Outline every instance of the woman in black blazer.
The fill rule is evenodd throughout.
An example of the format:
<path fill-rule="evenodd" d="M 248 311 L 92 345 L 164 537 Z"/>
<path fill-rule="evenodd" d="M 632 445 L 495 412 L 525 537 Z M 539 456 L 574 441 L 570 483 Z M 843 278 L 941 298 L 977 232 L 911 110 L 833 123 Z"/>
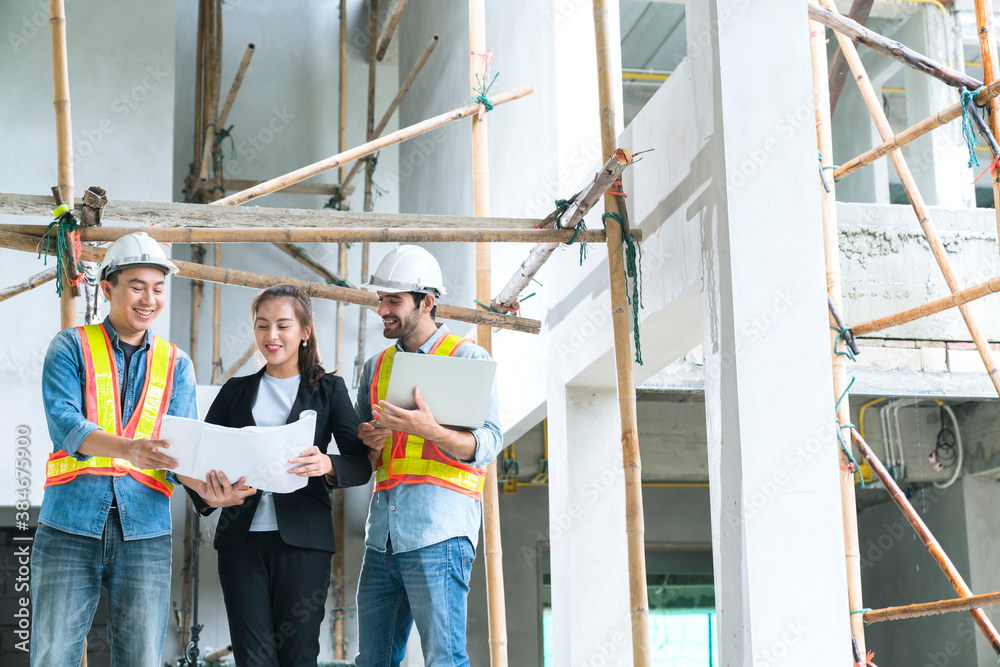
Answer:
<path fill-rule="evenodd" d="M 330 562 L 335 546 L 329 489 L 366 484 L 372 473 L 365 445 L 357 437 L 358 421 L 343 378 L 325 372 L 319 362 L 310 298 L 295 286 L 276 285 L 258 295 L 251 306 L 256 344 L 268 365 L 253 375 L 231 379 L 221 389 L 206 417 L 206 422 L 229 427 L 272 426 L 297 421 L 302 410 L 314 410 L 317 415 L 314 445 L 288 461 L 298 465 L 288 472 L 308 478 L 306 486 L 289 494 L 269 494 L 245 485 L 245 477 L 232 484 L 222 471 L 213 471 L 199 487 L 187 490 L 202 516 L 222 508 L 214 542 L 236 664 L 268 666 L 316 665 L 319 648 L 319 635 L 330 579 Z M 332 435 L 341 454 L 326 454 Z"/>

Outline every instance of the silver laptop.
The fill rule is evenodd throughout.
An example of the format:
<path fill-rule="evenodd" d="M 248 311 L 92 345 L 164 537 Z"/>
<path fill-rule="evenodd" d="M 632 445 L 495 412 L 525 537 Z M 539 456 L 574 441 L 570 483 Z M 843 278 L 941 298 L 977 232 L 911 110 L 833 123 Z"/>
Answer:
<path fill-rule="evenodd" d="M 448 426 L 471 429 L 483 427 L 496 373 L 496 362 L 492 360 L 474 359 L 402 352 L 397 351 L 394 358 L 386 398 L 387 402 L 405 409 L 415 409 L 416 405 L 413 399 L 414 388 L 419 388 L 421 397 L 428 406 L 438 423 Z"/>

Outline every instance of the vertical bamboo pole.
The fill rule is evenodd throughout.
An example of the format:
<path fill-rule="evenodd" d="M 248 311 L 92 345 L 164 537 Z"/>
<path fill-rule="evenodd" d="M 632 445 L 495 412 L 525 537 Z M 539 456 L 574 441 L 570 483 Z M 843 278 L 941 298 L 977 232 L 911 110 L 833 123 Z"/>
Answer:
<path fill-rule="evenodd" d="M 206 0 L 199 0 L 198 11 L 196 58 L 195 101 L 194 142 L 194 158 L 192 164 L 192 174 L 202 153 L 202 135 L 205 130 L 204 125 L 203 110 L 204 104 L 203 100 L 204 82 L 204 38 L 206 15 Z"/>
<path fill-rule="evenodd" d="M 626 499 L 626 526 L 628 541 L 630 608 L 634 665 L 648 667 L 651 663 L 644 541 L 644 521 L 641 482 L 641 464 L 638 437 L 634 383 L 632 376 L 632 356 L 625 275 L 623 269 L 622 228 L 613 222 L 606 226 L 617 386 L 622 432 L 621 438 Z M 612 155 L 617 147 L 614 88 L 621 81 L 612 70 L 609 53 L 620 48 L 611 38 L 606 0 L 594 0 L 593 7 L 597 55 L 600 116 L 602 150 L 605 155 Z M 619 213 L 618 201 L 615 196 L 604 195 L 606 213 Z"/>
<path fill-rule="evenodd" d="M 366 140 L 373 140 L 377 135 L 375 128 L 375 102 L 376 68 L 377 53 L 375 48 L 378 34 L 377 11 L 370 24 L 369 31 L 369 69 L 368 94 L 366 116 Z M 358 351 L 355 361 L 353 384 L 359 382 L 361 369 L 364 361 L 367 309 L 359 309 L 358 338 Z M 372 162 L 370 158 L 364 161 L 365 170 L 363 211 L 370 213 L 373 209 L 373 177 Z M 362 244 L 361 271 L 362 282 L 367 279 L 370 245 L 366 242 Z M 347 174 L 344 185 L 349 181 L 354 170 Z M 372 0 L 374 6 L 377 10 L 377 0 Z M 355 167 L 362 163 L 358 162 Z"/>
<path fill-rule="evenodd" d="M 220 340 L 221 318 L 221 304 L 222 284 L 217 283 L 213 285 L 213 360 L 211 378 L 213 385 L 221 374 L 221 347 Z M 222 266 L 222 245 L 218 243 L 213 244 L 214 256 L 214 264 L 217 268 Z"/>
<path fill-rule="evenodd" d="M 49 5 L 54 94 L 53 99 L 56 121 L 58 172 L 58 183 L 62 199 L 72 207 L 74 199 L 74 181 L 70 95 L 68 73 L 65 6 L 63 0 L 50 0 Z M 76 326 L 77 317 L 74 290 L 64 278 L 60 302 L 60 316 L 61 328 Z M 64 275 L 69 275 L 68 271 L 64 270 Z"/>
<path fill-rule="evenodd" d="M 817 139 L 823 167 L 832 167 L 833 146 L 825 28 L 820 23 L 809 21 L 814 93 L 816 110 Z M 848 589 L 849 611 L 863 608 L 855 489 L 853 473 L 840 474 Z M 828 294 L 838 311 L 842 313 L 842 283 L 834 180 L 828 168 L 824 173 L 829 190 L 820 187 Z M 850 408 L 846 391 L 848 384 L 845 356 L 832 353 L 831 347 L 834 392 L 833 401 L 839 401 L 837 416 L 839 423 L 845 425 L 850 423 Z M 853 634 L 862 656 L 867 654 L 862 613 L 849 614 Z M 846 469 L 850 462 L 842 448 L 838 457 L 841 470 Z M 831 330 L 831 346 L 836 346 L 839 333 Z"/>
<path fill-rule="evenodd" d="M 497 465 L 495 461 L 488 466 L 482 502 L 488 609 L 490 664 L 494 667 L 507 667 L 507 639 L 503 577 L 497 473 Z M 481 114 L 472 115 L 472 129 L 474 216 L 490 216 L 488 141 L 486 116 Z M 491 298 L 491 253 L 489 243 L 476 243 L 476 295 L 479 302 L 488 303 Z M 470 26 L 470 52 L 486 53 L 486 15 L 485 0 L 469 0 Z M 470 55 L 470 90 L 475 96 L 476 74 L 482 73 L 484 62 L 480 56 Z M 492 354 L 492 329 L 488 326 L 477 326 L 477 343 Z"/>
<path fill-rule="evenodd" d="M 993 19 L 993 11 L 992 0 L 975 0 L 975 8 L 983 73 L 982 81 L 986 86 L 1000 78 L 1000 66 L 997 61 L 997 50 Z M 986 120 L 994 137 L 1000 137 L 1000 100 L 993 98 L 987 104 Z M 995 169 L 992 175 L 992 185 L 994 197 L 994 205 L 998 229 L 1000 235 L 1000 169 Z"/>
<path fill-rule="evenodd" d="M 333 516 L 336 550 L 333 556 L 332 568 L 333 572 L 333 593 L 334 609 L 333 613 L 334 659 L 346 660 L 344 612 L 345 595 L 344 524 L 345 520 L 344 507 L 344 489 L 335 489 L 333 496 Z M 339 67 L 338 152 L 347 151 L 347 17 L 346 0 L 341 0 L 339 11 Z M 338 180 L 342 187 L 346 174 L 342 165 L 338 171 Z M 337 312 L 339 338 L 342 305 L 338 303 Z M 338 353 L 337 363 L 341 364 Z M 343 377 L 343 368 L 339 371 Z M 340 196 L 345 196 L 341 189 Z"/>
<path fill-rule="evenodd" d="M 960 286 L 949 261 L 943 244 L 938 236 L 925 203 L 917 187 L 916 183 L 900 150 L 895 148 L 890 154 L 892 161 L 930 247 L 951 293 L 960 292 Z M 874 89 L 851 39 L 835 31 L 836 37 L 860 89 L 864 100 L 884 141 L 892 140 L 893 132 L 883 109 L 881 99 Z M 958 306 L 996 391 L 1000 394 L 1000 371 L 994 362 L 989 342 L 973 315 L 969 304 Z M 821 4 L 832 11 L 838 11 L 832 0 L 820 0 Z"/>

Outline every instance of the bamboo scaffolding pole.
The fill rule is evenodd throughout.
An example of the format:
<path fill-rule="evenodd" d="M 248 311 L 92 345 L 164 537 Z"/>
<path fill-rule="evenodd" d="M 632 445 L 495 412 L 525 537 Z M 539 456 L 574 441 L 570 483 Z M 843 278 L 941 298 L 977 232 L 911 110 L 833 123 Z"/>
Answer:
<path fill-rule="evenodd" d="M 377 308 L 377 296 L 371 292 L 282 277 L 210 266 L 177 260 L 171 260 L 180 270 L 177 275 L 181 277 L 258 289 L 264 289 L 275 284 L 289 284 L 297 286 L 312 297 Z M 529 333 L 539 333 L 541 324 L 538 320 L 501 315 L 491 311 L 466 308 L 447 304 L 439 304 L 437 312 L 439 318 L 453 320 Z M 0 247 L 34 253 L 41 251 L 54 256 L 55 252 L 51 247 L 42 247 L 37 237 L 0 231 Z M 103 259 L 106 249 L 94 246 L 83 246 L 83 260 L 99 262 Z"/>
<path fill-rule="evenodd" d="M 217 283 L 213 285 L 213 361 L 212 365 L 211 382 L 215 383 L 222 372 L 221 345 L 221 303 L 222 285 Z M 213 248 L 214 260 L 214 267 L 222 267 L 222 248 L 221 244 L 214 244 Z"/>
<path fill-rule="evenodd" d="M 838 45 L 835 50 L 830 70 L 829 80 L 831 117 L 835 110 L 845 83 L 849 69 Z M 853 0 L 848 17 L 863 26 L 867 24 L 870 13 L 874 0 Z"/>
<path fill-rule="evenodd" d="M 877 622 L 890 621 L 936 615 L 958 611 L 967 611 L 1000 605 L 1000 592 L 975 595 L 965 598 L 950 599 L 933 602 L 898 606 L 864 612 L 864 622 L 868 624 Z"/>
<path fill-rule="evenodd" d="M 955 292 L 949 296 L 934 300 L 909 309 L 898 312 L 892 315 L 875 319 L 857 324 L 849 327 L 853 335 L 858 336 L 866 335 L 892 327 L 908 323 L 978 299 L 1000 291 L 1000 277 L 995 277 L 983 283 Z"/>
<path fill-rule="evenodd" d="M 205 82 L 204 60 L 206 9 L 207 0 L 199 0 L 198 7 L 197 35 L 196 58 L 195 87 L 194 149 L 194 153 L 190 169 L 193 171 L 202 152 L 202 133 L 205 124 L 203 116 L 203 94 Z M 179 651 L 183 656 L 185 644 L 182 644 Z M 189 525 L 184 532 L 188 535 Z M 183 634 L 182 628 L 179 633 Z"/>
<path fill-rule="evenodd" d="M 338 151 L 342 153 L 347 149 L 347 34 L 347 0 L 341 0 L 339 10 L 339 38 L 338 71 Z M 338 186 L 343 189 L 345 183 L 343 165 L 338 170 Z"/>
<path fill-rule="evenodd" d="M 972 592 L 926 525 L 909 502 L 891 475 L 876 456 L 857 430 L 851 428 L 851 436 L 860 451 L 904 515 L 941 569 L 955 590 L 964 598 L 972 597 Z M 976 608 L 969 611 L 996 652 L 1000 654 L 1000 635 L 981 609 Z"/>
<path fill-rule="evenodd" d="M 561 218 L 559 208 L 543 220 L 538 227 L 546 228 L 559 221 L 561 227 L 573 228 L 601 198 L 604 194 L 621 176 L 624 170 L 633 161 L 630 151 L 618 148 L 612 155 L 595 177 L 589 186 L 571 197 L 569 206 L 562 213 Z M 555 250 L 563 244 L 552 242 L 543 242 L 535 246 L 508 282 L 488 305 L 496 312 L 503 312 L 516 307 L 520 295 Z M 565 218 L 566 224 L 560 223 Z"/>
<path fill-rule="evenodd" d="M 226 370 L 224 374 L 214 383 L 218 385 L 223 385 L 230 379 L 235 376 L 238 371 L 253 357 L 256 350 L 256 343 L 252 342 L 244 351 Z"/>
<path fill-rule="evenodd" d="M 965 87 L 972 91 L 984 85 L 979 80 L 957 71 L 909 48 L 897 41 L 888 38 L 863 26 L 849 18 L 809 2 L 808 7 L 809 18 L 885 56 L 931 76 L 955 88 Z"/>
<path fill-rule="evenodd" d="M 863 608 L 861 569 L 854 478 L 850 473 L 840 475 L 840 484 L 848 592 L 848 612 L 853 636 L 862 656 L 866 653 L 865 627 L 859 614 L 850 614 L 850 610 Z M 814 95 L 815 99 L 817 141 L 822 167 L 832 166 L 833 145 L 825 28 L 815 20 L 809 22 Z M 834 312 L 843 310 L 839 241 L 836 208 L 835 184 L 829 184 L 827 188 L 820 188 L 827 290 Z M 848 386 L 846 356 L 833 353 L 839 336 L 839 331 L 831 331 L 831 358 L 834 390 L 832 400 L 837 407 L 838 424 L 850 424 L 850 407 L 847 392 Z M 843 450 L 839 448 L 839 469 L 847 469 L 851 462 Z M 831 326 L 837 324 L 830 313 Z"/>
<path fill-rule="evenodd" d="M 55 108 L 58 173 L 58 188 L 64 202 L 72 203 L 74 199 L 74 186 L 71 110 L 68 69 L 66 17 L 64 0 L 49 0 L 49 18 L 51 38 L 51 53 L 53 73 L 53 103 Z M 75 291 L 64 277 L 60 301 L 60 327 L 67 328 L 76 325 L 77 319 Z M 64 276 L 70 275 L 70 266 L 65 266 Z"/>
<path fill-rule="evenodd" d="M 196 278 L 191 285 L 191 319 L 189 331 L 190 336 L 189 353 L 196 378 L 198 378 L 198 338 L 200 309 L 204 294 L 204 282 Z M 193 244 L 191 250 L 193 264 L 202 264 L 206 253 L 204 244 Z"/>
<path fill-rule="evenodd" d="M 224 127 L 236 96 L 238 92 L 255 49 L 255 44 L 249 43 L 246 49 L 226 99 L 213 127 L 206 128 L 199 177 L 200 181 L 206 181 L 208 177 L 208 172 L 214 145 L 214 138 Z"/>
<path fill-rule="evenodd" d="M 314 257 L 305 249 L 290 243 L 275 243 L 274 245 L 287 254 L 302 264 L 306 266 L 325 279 L 328 283 L 345 287 L 355 288 L 356 286 L 348 282 L 338 273 L 330 270 Z"/>
<path fill-rule="evenodd" d="M 55 279 L 57 270 L 54 266 L 36 274 L 24 280 L 9 286 L 0 290 L 0 302 L 4 301 L 17 295 L 33 289 Z"/>
<path fill-rule="evenodd" d="M 995 33 L 993 22 L 993 5 L 992 0 L 975 0 L 975 10 L 983 73 L 983 79 L 985 83 L 990 84 L 1000 79 L 1000 65 L 997 61 L 997 49 Z M 1000 139 L 1000 100 L 993 98 L 986 105 L 986 114 L 990 129 L 994 138 Z M 992 175 L 992 185 L 994 206 L 997 223 L 998 237 L 1000 239 L 1000 169 L 994 169 Z"/>
<path fill-rule="evenodd" d="M 355 360 L 353 379 L 352 386 L 357 387 L 360 380 L 361 373 L 366 357 L 366 338 L 367 320 L 368 314 L 364 309 L 360 311 L 358 327 L 358 351 Z M 369 249 L 370 247 L 367 243 L 362 245 L 361 264 L 361 276 L 363 280 L 368 280 L 369 262 Z"/>
<path fill-rule="evenodd" d="M 834 179 L 838 181 L 895 150 L 900 148 L 935 129 L 944 125 L 962 116 L 962 103 L 957 103 L 917 123 L 896 135 L 886 140 L 878 146 L 848 161 L 833 171 Z M 1000 95 L 1000 80 L 986 86 L 975 98 L 976 104 L 983 105 Z"/>
<path fill-rule="evenodd" d="M 188 228 L 95 227 L 80 229 L 81 240 L 87 241 L 108 242 L 140 230 L 162 243 L 256 243 L 260 242 L 281 243 L 332 243 L 349 242 L 388 243 L 392 242 L 431 243 L 472 242 L 506 242 L 519 243 L 545 241 L 565 244 L 573 239 L 573 230 L 548 228 L 536 229 L 509 229 L 423 228 L 419 229 L 395 228 L 293 228 L 283 227 L 237 228 Z M 590 243 L 604 243 L 608 237 L 604 229 L 580 231 L 575 240 Z M 0 230 L 40 236 L 45 231 L 42 225 L 2 225 Z M 633 237 L 642 239 L 641 230 L 634 230 Z"/>
<path fill-rule="evenodd" d="M 633 662 L 637 667 L 648 667 L 651 663 L 644 535 L 644 522 L 641 483 L 641 468 L 632 365 L 631 334 L 628 315 L 626 278 L 623 269 L 622 227 L 616 224 L 609 224 L 607 245 L 617 386 L 621 423 L 621 439 L 626 501 L 626 526 L 628 546 L 630 610 Z M 618 47 L 611 36 L 609 26 L 609 11 L 606 0 L 594 0 L 593 5 L 598 71 L 599 101 L 602 151 L 606 155 L 613 154 L 617 146 L 614 92 L 617 75 L 608 55 Z M 619 212 L 617 197 L 605 194 L 604 200 L 606 213 Z"/>
<path fill-rule="evenodd" d="M 461 107 L 402 129 L 312 164 L 267 181 L 256 187 L 233 194 L 213 203 L 217 205 L 237 205 L 282 189 L 288 185 L 293 184 L 360 158 L 365 157 L 385 148 L 478 113 L 483 105 L 476 103 Z M 529 84 L 500 94 L 490 99 L 495 107 L 523 97 L 533 92 L 533 86 Z"/>
<path fill-rule="evenodd" d="M 407 0 L 396 0 L 396 1 L 390 13 L 381 41 L 375 54 L 375 59 L 380 62 L 383 60 L 402 13 L 407 3 Z"/>
<path fill-rule="evenodd" d="M 896 150 L 891 153 L 891 158 L 927 241 L 952 294 L 961 290 L 953 271 L 945 249 L 930 218 L 929 213 L 901 151 Z M 837 38 L 859 86 L 866 104 L 882 137 L 887 140 L 892 138 L 892 131 L 884 111 L 853 43 L 843 34 L 835 32 Z M 989 342 L 979 326 L 968 305 L 959 305 L 959 309 L 998 395 L 1000 395 L 1000 371 L 994 362 Z M 821 0 L 826 7 L 837 12 L 832 0 Z"/>
<path fill-rule="evenodd" d="M 282 190 L 282 194 L 297 194 L 323 196 L 331 196 L 342 192 L 345 197 L 353 193 L 354 187 L 342 187 L 338 184 L 315 183 L 309 182 L 302 182 L 287 187 Z M 238 191 L 254 187 L 264 182 L 259 180 L 226 178 L 224 182 L 228 189 Z"/>
<path fill-rule="evenodd" d="M 194 153 L 185 182 L 185 201 L 195 201 L 199 195 L 193 176 L 202 150 L 201 139 L 203 130 L 207 123 L 204 116 L 206 106 L 204 92 L 206 87 L 205 56 L 207 21 L 207 4 L 209 0 L 199 0 L 198 7 L 195 88 Z M 178 615 L 178 654 L 186 655 L 189 630 L 190 592 L 190 579 L 189 574 L 192 547 L 191 543 L 193 506 L 188 505 L 185 516 L 181 603 Z M 195 280 L 191 285 L 191 294 L 192 308 L 190 337 L 192 341 L 196 341 L 197 329 L 197 304 L 200 298 L 199 283 Z M 194 349 L 188 348 L 196 374 L 196 345 Z M 193 255 L 196 248 L 192 248 Z"/>
<path fill-rule="evenodd" d="M 506 667 L 508 663 L 508 648 L 498 486 L 496 460 L 487 466 L 482 500 L 490 659 L 490 667 Z M 487 121 L 485 113 L 471 116 L 474 215 L 487 217 L 490 213 L 489 165 Z M 486 53 L 486 15 L 485 0 L 469 0 L 470 87 L 471 95 L 476 96 L 477 75 L 484 79 L 484 68 L 489 66 L 479 54 Z M 490 299 L 491 283 L 491 252 L 489 244 L 477 243 L 475 247 L 476 273 L 476 299 L 483 304 Z M 492 355 L 492 328 L 482 325 L 477 327 L 476 342 Z"/>
<path fill-rule="evenodd" d="M 367 138 L 370 141 L 379 137 L 403 98 L 439 41 L 439 36 L 435 34 L 412 68 L 407 77 L 374 130 L 369 126 Z M 347 187 L 362 165 L 363 161 L 355 161 L 349 173 L 343 181 L 343 187 Z"/>
<path fill-rule="evenodd" d="M 345 546 L 345 516 L 344 501 L 345 495 L 343 489 L 338 488 L 333 491 L 333 508 L 334 542 L 337 548 L 333 556 L 333 576 L 331 592 L 334 602 L 333 617 L 334 638 L 333 647 L 335 660 L 343 660 L 347 659 L 346 650 L 346 641 L 344 629 L 344 619 L 345 583 L 346 579 L 344 554 Z"/>

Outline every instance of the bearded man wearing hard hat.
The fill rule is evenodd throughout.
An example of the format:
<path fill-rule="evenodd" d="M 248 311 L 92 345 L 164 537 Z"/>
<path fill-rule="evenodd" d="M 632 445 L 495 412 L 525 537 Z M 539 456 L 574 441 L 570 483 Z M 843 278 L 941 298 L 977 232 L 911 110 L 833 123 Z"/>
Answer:
<path fill-rule="evenodd" d="M 151 334 L 149 328 L 165 306 L 165 278 L 178 271 L 155 240 L 140 231 L 123 237 L 109 247 L 99 270 L 100 285 L 111 311 L 103 323 L 60 330 L 49 346 L 43 366 L 42 387 L 48 428 L 54 450 L 47 460 L 45 490 L 31 556 L 30 588 L 32 605 L 31 663 L 34 667 L 79 665 L 102 587 L 108 592 L 108 637 L 113 665 L 138 666 L 157 665 L 165 637 L 170 598 L 171 550 L 169 501 L 173 475 L 164 471 L 177 463 L 161 451 L 169 445 L 157 439 L 163 414 L 197 418 L 194 374 L 190 358 L 175 346 Z"/>
<path fill-rule="evenodd" d="M 490 354 L 471 341 L 455 335 L 434 320 L 437 299 L 446 293 L 437 260 L 423 248 L 405 244 L 388 253 L 364 288 L 377 292 L 385 337 L 397 342 L 366 362 L 361 374 L 356 407 L 360 421 L 359 436 L 369 449 L 377 477 L 366 526 L 366 547 L 358 588 L 359 654 L 354 663 L 359 667 L 398 665 L 403 657 L 410 630 L 416 623 L 427 667 L 469 665 L 466 647 L 467 596 L 482 514 L 481 505 L 486 466 L 495 459 L 503 447 L 496 383 L 492 390 L 484 426 L 468 432 L 440 426 L 415 390 L 416 410 L 405 410 L 378 400 L 387 390 L 393 359 L 397 351 L 490 360 Z M 393 431 L 389 447 L 385 428 L 376 429 L 376 422 Z"/>

